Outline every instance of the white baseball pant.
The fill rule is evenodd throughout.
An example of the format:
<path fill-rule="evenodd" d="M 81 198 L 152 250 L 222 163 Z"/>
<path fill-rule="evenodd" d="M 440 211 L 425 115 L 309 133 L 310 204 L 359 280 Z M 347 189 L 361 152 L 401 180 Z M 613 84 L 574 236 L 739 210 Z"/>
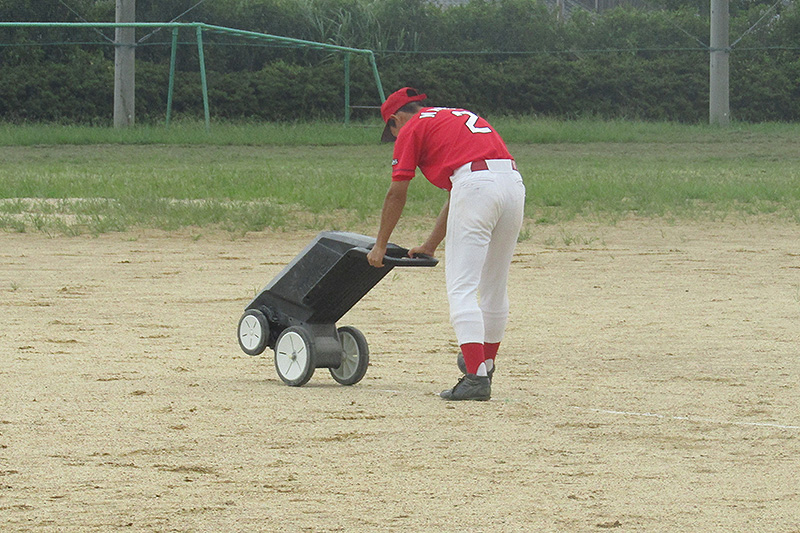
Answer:
<path fill-rule="evenodd" d="M 469 163 L 456 170 L 451 178 L 452 186 L 445 243 L 446 258 L 445 273 L 451 320 L 459 345 L 467 343 L 497 343 L 501 341 L 508 320 L 509 306 L 507 283 L 510 266 L 523 218 L 525 197 L 525 188 L 520 174 L 515 170 L 511 160 L 486 160 L 487 170 L 472 171 Z"/>

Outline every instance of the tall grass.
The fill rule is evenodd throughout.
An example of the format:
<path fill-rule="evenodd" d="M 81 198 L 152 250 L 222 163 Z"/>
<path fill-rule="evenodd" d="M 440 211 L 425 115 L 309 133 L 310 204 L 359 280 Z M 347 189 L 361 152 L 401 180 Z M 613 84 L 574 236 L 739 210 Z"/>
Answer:
<path fill-rule="evenodd" d="M 376 123 L 346 127 L 330 123 L 306 124 L 215 124 L 208 133 L 201 124 L 180 124 L 172 128 L 146 126 L 125 130 L 82 127 L 32 126 L 0 126 L 0 227 L 10 231 L 40 231 L 68 233 L 119 231 L 135 227 L 174 229 L 190 226 L 211 226 L 237 232 L 273 228 L 308 227 L 341 227 L 376 223 L 389 179 L 392 146 L 377 143 L 381 127 Z M 586 216 L 609 222 L 631 215 L 682 218 L 720 218 L 769 214 L 800 223 L 800 126 L 788 124 L 736 125 L 729 128 L 660 124 L 587 121 L 565 122 L 501 117 L 491 121 L 505 137 L 529 188 L 525 213 L 533 222 L 548 223 Z M 446 195 L 417 177 L 411 187 L 407 215 L 433 217 Z"/>

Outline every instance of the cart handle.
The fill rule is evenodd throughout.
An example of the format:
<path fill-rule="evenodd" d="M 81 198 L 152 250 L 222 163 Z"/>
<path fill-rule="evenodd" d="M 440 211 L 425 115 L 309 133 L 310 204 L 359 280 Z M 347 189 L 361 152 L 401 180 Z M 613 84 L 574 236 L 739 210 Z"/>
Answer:
<path fill-rule="evenodd" d="M 432 267 L 437 265 L 439 261 L 435 257 L 425 254 L 415 254 L 414 257 L 408 257 L 408 249 L 397 247 L 387 250 L 387 252 L 392 252 L 392 256 L 387 253 L 384 257 L 384 265 L 393 267 L 396 266 L 421 267 Z M 370 250 L 362 247 L 355 247 L 350 249 L 348 253 L 355 255 L 363 256 L 366 261 L 366 256 Z M 398 256 L 394 255 L 401 252 L 404 255 Z"/>

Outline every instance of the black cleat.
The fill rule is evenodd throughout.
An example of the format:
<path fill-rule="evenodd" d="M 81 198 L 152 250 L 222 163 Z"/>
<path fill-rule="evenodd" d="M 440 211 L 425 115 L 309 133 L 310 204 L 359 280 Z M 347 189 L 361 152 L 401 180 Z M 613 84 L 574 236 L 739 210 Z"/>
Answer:
<path fill-rule="evenodd" d="M 479 401 L 486 401 L 490 399 L 491 395 L 491 384 L 488 377 L 484 376 L 477 376 L 473 374 L 465 374 L 452 389 L 447 390 L 440 392 L 440 397 L 445 400 L 452 401 L 470 400 Z"/>
<path fill-rule="evenodd" d="M 463 353 L 459 352 L 457 359 L 457 365 L 462 374 L 466 374 L 467 372 L 465 363 Z M 493 368 L 487 372 L 489 379 L 491 384 L 493 374 L 497 365 L 493 365 Z"/>

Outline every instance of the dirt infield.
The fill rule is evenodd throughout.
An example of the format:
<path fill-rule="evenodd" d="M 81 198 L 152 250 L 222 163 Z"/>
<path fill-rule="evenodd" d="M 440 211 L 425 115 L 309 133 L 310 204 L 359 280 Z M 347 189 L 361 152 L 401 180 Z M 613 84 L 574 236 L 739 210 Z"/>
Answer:
<path fill-rule="evenodd" d="M 564 226 L 532 226 L 530 238 L 520 243 L 512 269 L 512 320 L 498 363 L 491 403 L 450 404 L 435 397 L 458 378 L 443 286 L 444 269 L 397 269 L 372 290 L 339 324 L 355 325 L 367 335 L 373 360 L 364 381 L 352 387 L 340 386 L 321 368 L 304 388 L 287 388 L 277 377 L 270 353 L 249 358 L 235 344 L 236 323 L 249 299 L 313 238 L 313 233 L 259 233 L 241 237 L 143 232 L 72 238 L 0 233 L 0 521 L 3 531 L 423 531 L 800 531 L 800 227 L 769 222 L 667 224 L 653 221 L 626 221 L 610 227 L 575 222 Z M 421 234 L 396 234 L 395 243 L 414 246 Z"/>

